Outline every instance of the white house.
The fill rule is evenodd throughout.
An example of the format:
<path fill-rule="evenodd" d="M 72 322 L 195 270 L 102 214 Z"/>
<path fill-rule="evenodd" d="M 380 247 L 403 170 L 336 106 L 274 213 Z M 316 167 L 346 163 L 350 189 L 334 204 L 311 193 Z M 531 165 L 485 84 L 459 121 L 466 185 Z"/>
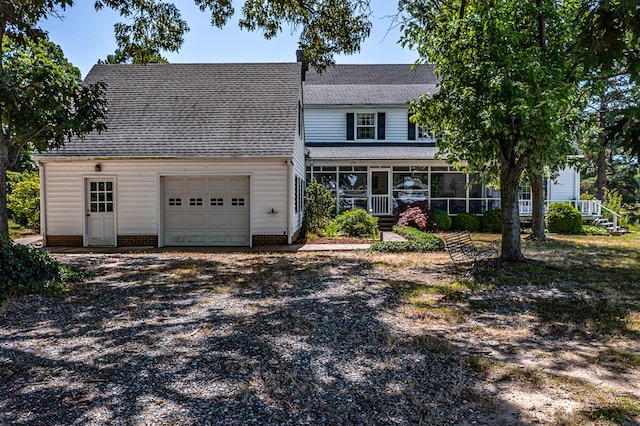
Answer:
<path fill-rule="evenodd" d="M 40 167 L 41 185 L 42 232 L 47 246 L 194 246 L 203 245 L 248 246 L 261 244 L 292 243 L 301 228 L 305 169 L 301 67 L 300 63 L 272 64 L 194 64 L 96 65 L 85 79 L 89 83 L 100 81 L 107 83 L 108 130 L 100 134 L 94 133 L 81 140 L 70 141 L 63 148 L 33 157 Z"/>
<path fill-rule="evenodd" d="M 427 128 L 420 128 L 409 120 L 407 103 L 423 93 L 437 93 L 437 82 L 432 65 L 411 66 L 405 65 L 336 65 L 319 74 L 313 71 L 307 72 L 304 86 L 305 108 L 305 143 L 307 147 L 307 180 L 314 178 L 331 190 L 337 200 L 337 209 L 343 209 L 358 206 L 366 209 L 376 216 L 391 216 L 405 203 L 427 200 L 433 209 L 440 209 L 452 214 L 467 212 L 478 214 L 500 206 L 500 192 L 487 187 L 472 176 L 457 171 L 443 159 L 434 159 L 438 150 L 435 139 Z M 567 168 L 561 172 L 557 180 L 549 180 L 547 184 L 547 197 L 549 201 L 579 201 L 579 174 L 575 169 Z M 524 186 L 521 190 L 521 212 L 526 216 L 530 211 L 530 188 Z"/>
<path fill-rule="evenodd" d="M 479 214 L 500 206 L 499 193 L 435 157 L 438 149 L 432 134 L 409 121 L 407 102 L 424 93 L 436 93 L 437 83 L 432 66 L 388 65 L 338 65 L 319 73 L 305 70 L 302 63 L 271 64 L 194 64 L 96 65 L 85 79 L 89 83 L 100 81 L 107 83 L 108 131 L 68 142 L 63 148 L 34 156 L 41 173 L 41 226 L 46 246 L 245 246 L 292 243 L 299 234 L 302 224 L 305 183 L 315 178 L 333 192 L 338 210 L 359 206 L 382 218 L 390 218 L 403 204 L 426 199 L 432 207 L 454 214 L 465 212 Z M 548 181 L 547 193 L 550 200 L 579 201 L 579 176 L 574 169 L 565 169 L 556 181 Z M 521 211 L 525 216 L 530 208 L 530 193 L 525 186 L 522 190 Z"/>

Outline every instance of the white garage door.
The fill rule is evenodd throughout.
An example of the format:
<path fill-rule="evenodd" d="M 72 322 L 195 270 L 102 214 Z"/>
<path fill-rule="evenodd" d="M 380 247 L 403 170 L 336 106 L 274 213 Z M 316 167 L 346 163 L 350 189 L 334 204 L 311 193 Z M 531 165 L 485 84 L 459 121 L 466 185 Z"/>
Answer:
<path fill-rule="evenodd" d="M 164 177 L 163 189 L 164 246 L 249 246 L 249 176 L 219 177 L 205 177 Z"/>

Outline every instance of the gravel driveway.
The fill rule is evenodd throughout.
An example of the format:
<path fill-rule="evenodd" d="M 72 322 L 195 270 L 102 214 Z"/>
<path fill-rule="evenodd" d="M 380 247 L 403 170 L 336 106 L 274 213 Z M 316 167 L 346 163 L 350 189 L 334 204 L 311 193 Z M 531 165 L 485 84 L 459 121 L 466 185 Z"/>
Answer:
<path fill-rule="evenodd" d="M 94 275 L 61 298 L 24 297 L 10 301 L 0 309 L 0 424 L 225 424 L 360 424 L 457 424 L 519 424 L 509 407 L 491 400 L 479 386 L 479 379 L 453 354 L 433 349 L 434 336 L 420 334 L 403 324 L 401 296 L 388 283 L 389 275 L 365 254 L 247 254 L 149 253 L 143 254 L 55 255 L 61 261 L 90 269 Z"/>

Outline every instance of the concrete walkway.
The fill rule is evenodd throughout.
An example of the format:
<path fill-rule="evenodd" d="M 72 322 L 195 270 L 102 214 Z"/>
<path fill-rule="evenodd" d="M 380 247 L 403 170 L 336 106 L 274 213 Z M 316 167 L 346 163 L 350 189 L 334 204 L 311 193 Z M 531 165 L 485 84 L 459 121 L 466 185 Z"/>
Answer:
<path fill-rule="evenodd" d="M 32 246 L 41 246 L 43 238 L 42 235 L 36 235 L 34 236 L 26 237 L 13 240 L 14 243 L 16 244 Z"/>
<path fill-rule="evenodd" d="M 263 252 L 306 252 L 368 250 L 372 244 L 294 244 L 290 245 L 280 245 L 256 246 L 252 248 L 237 247 L 165 247 L 161 248 L 155 247 L 55 247 L 47 248 L 47 251 L 54 253 L 112 253 L 145 252 L 187 251 L 210 252 L 232 252 L 236 251 Z M 15 239 L 13 243 L 32 246 L 41 246 L 42 242 L 42 235 Z M 382 241 L 404 241 L 405 238 L 395 233 L 386 231 L 382 233 Z"/>

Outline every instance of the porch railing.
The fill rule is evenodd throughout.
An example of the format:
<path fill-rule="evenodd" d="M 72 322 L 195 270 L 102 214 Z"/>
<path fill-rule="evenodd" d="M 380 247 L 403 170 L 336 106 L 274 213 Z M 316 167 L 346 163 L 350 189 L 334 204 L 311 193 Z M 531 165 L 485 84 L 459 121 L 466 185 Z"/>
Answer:
<path fill-rule="evenodd" d="M 481 214 L 491 209 L 500 208 L 500 199 L 496 198 L 433 198 L 428 200 L 432 208 L 446 211 L 448 214 L 453 215 L 463 212 L 469 212 L 475 214 Z M 341 197 L 339 203 L 339 210 L 341 211 L 355 207 L 359 207 L 366 208 L 372 214 L 378 216 L 390 215 L 394 213 L 395 201 L 393 198 L 387 195 L 373 195 L 366 198 L 351 198 Z M 583 217 L 593 218 L 602 217 L 603 210 L 607 210 L 609 215 L 613 217 L 613 222 L 617 222 L 619 215 L 607 209 L 597 200 L 549 200 L 545 202 L 545 214 L 550 204 L 555 203 L 565 203 L 573 206 L 580 211 Z M 521 216 L 531 216 L 533 209 L 532 200 L 519 200 L 519 212 Z"/>
<path fill-rule="evenodd" d="M 391 198 L 387 195 L 372 195 L 369 199 L 369 203 L 368 210 L 371 214 L 376 215 L 389 215 L 393 213 L 391 205 Z"/>
<path fill-rule="evenodd" d="M 598 217 L 602 215 L 602 209 L 603 207 L 598 200 L 547 200 L 545 203 L 545 214 L 550 204 L 555 203 L 563 203 L 571 205 L 581 212 L 582 216 L 593 217 Z M 533 214 L 533 207 L 532 200 L 519 200 L 519 210 L 521 216 L 527 216 Z"/>

